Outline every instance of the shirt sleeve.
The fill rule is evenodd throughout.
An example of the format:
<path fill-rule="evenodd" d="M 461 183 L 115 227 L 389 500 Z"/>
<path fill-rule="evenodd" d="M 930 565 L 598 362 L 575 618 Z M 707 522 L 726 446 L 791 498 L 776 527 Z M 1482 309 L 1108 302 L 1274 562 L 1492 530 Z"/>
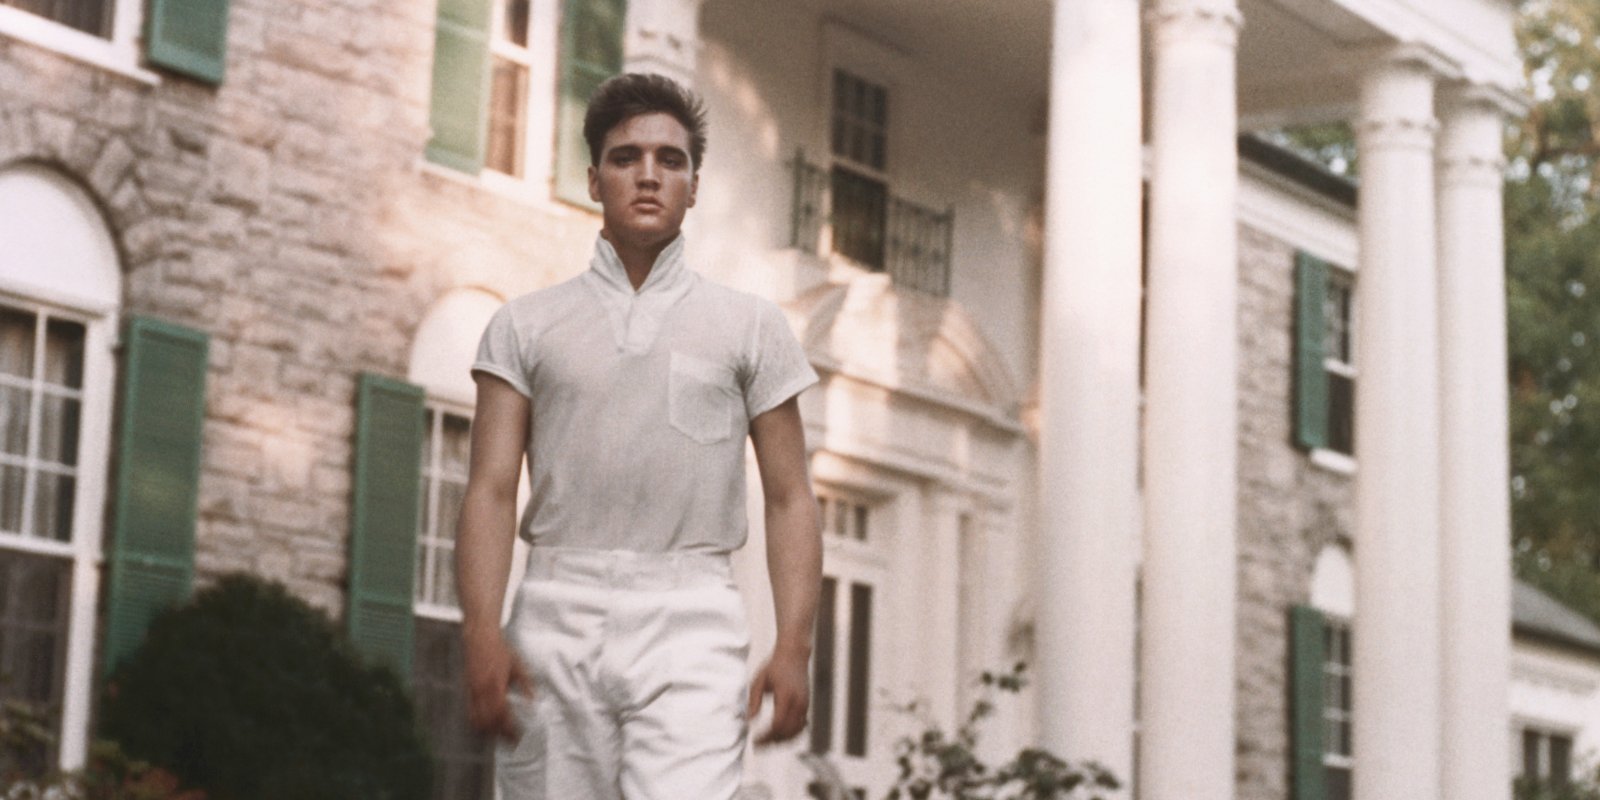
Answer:
<path fill-rule="evenodd" d="M 776 305 L 763 299 L 757 301 L 756 321 L 749 362 L 750 366 L 744 390 L 747 418 L 752 419 L 792 398 L 818 381 L 818 376 L 811 366 L 802 347 L 791 330 L 783 313 Z"/>
<path fill-rule="evenodd" d="M 483 372 L 503 379 L 522 395 L 532 399 L 528 379 L 529 370 L 523 356 L 520 336 L 514 321 L 510 304 L 502 306 L 491 318 L 480 340 L 475 361 L 471 368 L 472 372 Z"/>

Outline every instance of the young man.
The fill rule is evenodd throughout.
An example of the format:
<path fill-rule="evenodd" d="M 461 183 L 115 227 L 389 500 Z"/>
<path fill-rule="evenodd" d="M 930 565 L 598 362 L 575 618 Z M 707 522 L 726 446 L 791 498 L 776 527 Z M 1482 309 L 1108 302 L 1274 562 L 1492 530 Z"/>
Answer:
<path fill-rule="evenodd" d="M 610 79 L 597 90 L 586 113 L 584 134 L 591 152 L 589 191 L 604 213 L 590 269 L 575 279 L 509 301 L 487 325 L 473 369 L 478 388 L 469 480 L 458 530 L 457 557 L 472 723 L 502 738 L 496 757 L 501 800 L 730 800 L 738 790 L 748 722 L 767 693 L 773 696 L 773 721 L 757 743 L 790 739 L 806 725 L 807 671 L 820 578 L 821 542 L 796 396 L 817 379 L 779 309 L 772 303 L 707 282 L 686 267 L 680 226 L 695 197 L 705 143 L 704 114 L 697 98 L 667 78 L 632 74 Z M 768 558 L 777 622 L 776 649 L 753 679 L 747 680 L 748 639 L 741 600 L 730 579 L 727 555 L 745 540 L 744 439 L 753 441 L 765 502 Z M 533 493 L 519 531 L 534 547 L 507 626 L 498 624 L 512 551 L 518 471 L 525 453 Z"/>

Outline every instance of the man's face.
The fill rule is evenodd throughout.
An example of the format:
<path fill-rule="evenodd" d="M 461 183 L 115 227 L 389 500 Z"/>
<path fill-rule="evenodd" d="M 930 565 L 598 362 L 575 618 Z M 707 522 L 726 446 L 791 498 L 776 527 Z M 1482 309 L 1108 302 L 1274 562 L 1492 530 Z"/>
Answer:
<path fill-rule="evenodd" d="M 602 206 L 605 230 L 614 243 L 638 247 L 660 244 L 677 236 L 687 210 L 694 205 L 698 177 L 689 155 L 689 134 L 682 124 L 669 114 L 657 112 L 631 117 L 610 130 L 604 138 L 599 166 L 589 168 L 589 195 Z"/>

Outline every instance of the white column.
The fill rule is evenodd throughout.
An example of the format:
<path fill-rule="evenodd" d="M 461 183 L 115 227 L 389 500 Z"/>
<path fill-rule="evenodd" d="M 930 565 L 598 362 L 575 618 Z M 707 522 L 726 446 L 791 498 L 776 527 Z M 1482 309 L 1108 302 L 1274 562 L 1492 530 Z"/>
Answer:
<path fill-rule="evenodd" d="M 693 87 L 699 43 L 699 17 L 702 0 L 651 0 L 647 2 L 629 2 L 628 6 L 624 42 L 624 70 L 628 72 L 657 73 L 667 76 L 687 87 Z"/>
<path fill-rule="evenodd" d="M 1234 0 L 1162 0 L 1149 17 L 1154 56 L 1151 113 L 1151 177 L 1145 373 L 1143 630 L 1139 795 L 1150 800 L 1230 800 L 1234 796 L 1237 447 L 1237 172 L 1235 58 L 1240 19 Z"/>
<path fill-rule="evenodd" d="M 1138 374 L 1141 172 L 1139 0 L 1056 0 L 1051 65 L 1041 352 L 1040 512 L 1042 526 L 1037 564 L 1037 675 L 1042 744 L 1065 757 L 1097 759 L 1126 781 L 1132 765 L 1135 506 L 1137 502 Z"/>
<path fill-rule="evenodd" d="M 1451 800 L 1508 800 L 1512 777 L 1505 753 L 1509 687 L 1510 535 L 1503 210 L 1503 115 L 1491 98 L 1468 90 L 1453 92 L 1443 104 L 1438 159 L 1438 213 L 1441 451 L 1441 690 L 1442 796 Z"/>
<path fill-rule="evenodd" d="M 1438 336 L 1434 186 L 1434 77 L 1423 63 L 1393 51 L 1378 60 L 1362 79 L 1358 138 L 1361 179 L 1359 203 L 1360 258 L 1355 326 L 1356 388 L 1356 611 L 1353 628 L 1354 797 L 1358 800 L 1435 800 L 1439 799 L 1439 501 Z"/>

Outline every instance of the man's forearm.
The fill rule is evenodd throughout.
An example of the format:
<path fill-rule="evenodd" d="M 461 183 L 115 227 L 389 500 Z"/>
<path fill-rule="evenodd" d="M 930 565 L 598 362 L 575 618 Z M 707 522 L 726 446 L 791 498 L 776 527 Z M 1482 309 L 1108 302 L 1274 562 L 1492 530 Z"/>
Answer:
<path fill-rule="evenodd" d="M 516 520 L 514 498 L 499 497 L 494 491 L 469 491 L 464 500 L 457 531 L 456 553 L 457 587 L 463 613 L 463 632 L 468 635 L 489 631 L 498 631 L 513 549 Z"/>
<path fill-rule="evenodd" d="M 821 580 L 822 546 L 815 498 L 807 492 L 788 502 L 769 502 L 766 507 L 767 553 L 768 568 L 772 587 L 777 629 L 775 650 L 810 655 Z"/>

